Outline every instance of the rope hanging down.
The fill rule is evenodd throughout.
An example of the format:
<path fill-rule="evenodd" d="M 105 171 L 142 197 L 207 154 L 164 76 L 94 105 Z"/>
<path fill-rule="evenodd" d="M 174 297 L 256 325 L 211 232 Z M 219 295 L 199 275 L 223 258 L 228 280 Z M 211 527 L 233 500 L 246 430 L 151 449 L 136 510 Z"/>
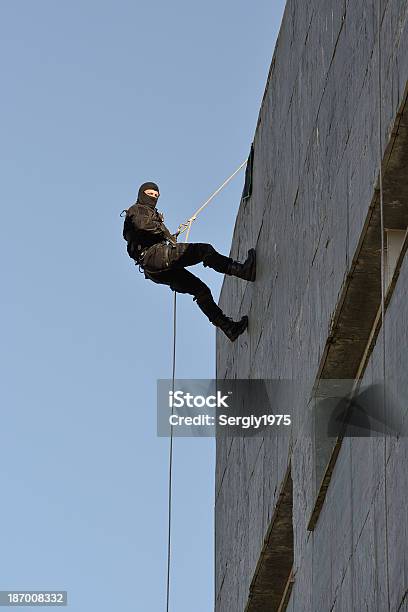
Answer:
<path fill-rule="evenodd" d="M 166 612 L 169 612 L 170 596 L 171 555 L 171 536 L 172 514 L 172 483 L 173 461 L 173 425 L 171 425 L 170 430 L 169 463 L 168 494 L 168 536 L 167 541 L 168 545 L 167 550 L 167 575 L 166 598 Z M 246 159 L 229 178 L 225 180 L 222 184 L 197 210 L 185 223 L 180 225 L 178 229 L 180 234 L 186 232 L 185 242 L 188 242 L 190 232 L 192 224 L 201 212 L 224 188 L 247 163 Z M 173 343 L 172 366 L 172 390 L 174 396 L 175 386 L 176 356 L 176 335 L 177 293 L 174 291 L 173 310 Z M 172 404 L 172 416 L 174 410 Z"/>
<path fill-rule="evenodd" d="M 171 546 L 171 522 L 172 500 L 172 474 L 173 452 L 173 426 L 171 423 L 169 455 L 169 467 L 168 490 L 168 539 L 167 562 L 167 576 L 166 599 L 167 602 L 166 607 L 166 611 L 169 612 L 170 578 Z M 176 347 L 176 292 L 174 292 L 173 313 L 173 345 L 172 368 L 172 396 L 174 396 L 175 386 Z M 173 416 L 174 409 L 172 401 L 172 408 L 171 413 Z"/>

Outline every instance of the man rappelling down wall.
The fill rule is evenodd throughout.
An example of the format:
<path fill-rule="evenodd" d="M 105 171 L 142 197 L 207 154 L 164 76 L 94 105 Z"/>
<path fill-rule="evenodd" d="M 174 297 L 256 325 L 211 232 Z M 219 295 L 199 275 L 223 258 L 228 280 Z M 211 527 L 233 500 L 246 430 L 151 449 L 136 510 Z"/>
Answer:
<path fill-rule="evenodd" d="M 254 249 L 250 249 L 246 261 L 241 263 L 218 253 L 210 243 L 176 243 L 179 232 L 172 235 L 163 222 L 164 216 L 155 209 L 160 193 L 156 183 L 148 182 L 140 186 L 137 202 L 126 211 L 123 232 L 123 236 L 127 243 L 127 253 L 143 269 L 145 277 L 157 283 L 167 285 L 175 292 L 192 294 L 199 307 L 213 324 L 221 329 L 232 342 L 246 330 L 248 323 L 248 317 L 244 316 L 237 322 L 226 316 L 215 302 L 208 286 L 200 279 L 184 268 L 200 263 L 219 272 L 249 281 L 254 281 L 256 272 L 256 258 Z"/>

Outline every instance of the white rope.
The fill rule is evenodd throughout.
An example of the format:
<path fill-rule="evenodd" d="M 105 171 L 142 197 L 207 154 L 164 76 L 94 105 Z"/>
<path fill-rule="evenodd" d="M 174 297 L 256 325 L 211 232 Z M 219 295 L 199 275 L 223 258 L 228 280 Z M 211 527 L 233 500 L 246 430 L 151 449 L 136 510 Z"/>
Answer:
<path fill-rule="evenodd" d="M 180 233 L 187 231 L 186 242 L 188 241 L 189 235 L 193 221 L 195 221 L 197 217 L 202 211 L 222 190 L 235 176 L 247 163 L 246 159 L 222 184 L 197 210 L 186 222 L 180 226 L 179 225 Z"/>
<path fill-rule="evenodd" d="M 171 559 L 171 537 L 172 515 L 172 496 L 173 452 L 173 425 L 171 425 L 170 432 L 169 461 L 168 496 L 168 537 L 167 560 L 167 575 L 166 598 L 166 612 L 169 612 L 170 598 Z M 187 231 L 185 239 L 186 244 L 188 241 L 192 223 L 206 206 L 210 203 L 247 163 L 246 159 L 239 167 L 208 199 L 188 220 L 186 224 L 182 224 L 179 228 L 183 227 L 179 234 Z M 174 397 L 175 385 L 176 359 L 176 326 L 177 294 L 175 290 L 173 305 L 173 346 L 172 369 L 172 389 Z M 172 416 L 174 410 L 172 402 Z"/>

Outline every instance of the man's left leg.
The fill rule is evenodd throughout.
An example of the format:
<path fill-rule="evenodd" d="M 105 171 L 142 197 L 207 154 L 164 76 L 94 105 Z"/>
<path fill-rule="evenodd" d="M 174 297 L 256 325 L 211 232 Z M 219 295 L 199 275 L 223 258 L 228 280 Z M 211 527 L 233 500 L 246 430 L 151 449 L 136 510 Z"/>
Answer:
<path fill-rule="evenodd" d="M 179 269 L 172 269 L 161 272 L 152 273 L 145 270 L 145 275 L 156 283 L 168 285 L 174 292 L 191 294 L 201 310 L 213 325 L 220 328 L 227 336 L 233 342 L 238 336 L 244 332 L 248 324 L 248 316 L 242 317 L 240 321 L 234 321 L 230 318 L 226 316 L 215 302 L 210 289 L 202 280 L 184 268 Z"/>
<path fill-rule="evenodd" d="M 169 267 L 176 269 L 188 267 L 202 262 L 205 267 L 210 267 L 216 271 L 228 275 L 232 275 L 245 280 L 254 281 L 256 274 L 256 257 L 254 249 L 250 249 L 246 260 L 243 264 L 230 258 L 218 253 L 212 245 L 208 243 L 181 243 L 169 248 Z"/>

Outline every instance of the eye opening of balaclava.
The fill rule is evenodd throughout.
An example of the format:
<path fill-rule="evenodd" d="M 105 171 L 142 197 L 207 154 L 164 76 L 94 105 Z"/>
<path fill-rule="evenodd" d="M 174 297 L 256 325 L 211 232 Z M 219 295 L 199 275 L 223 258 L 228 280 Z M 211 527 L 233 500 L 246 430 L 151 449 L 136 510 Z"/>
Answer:
<path fill-rule="evenodd" d="M 155 190 L 159 192 L 159 188 L 157 184 L 153 182 L 146 182 L 141 185 L 139 189 L 138 195 L 137 202 L 141 204 L 150 206 L 155 208 L 157 201 L 155 198 L 144 193 L 144 191 L 150 189 Z"/>

